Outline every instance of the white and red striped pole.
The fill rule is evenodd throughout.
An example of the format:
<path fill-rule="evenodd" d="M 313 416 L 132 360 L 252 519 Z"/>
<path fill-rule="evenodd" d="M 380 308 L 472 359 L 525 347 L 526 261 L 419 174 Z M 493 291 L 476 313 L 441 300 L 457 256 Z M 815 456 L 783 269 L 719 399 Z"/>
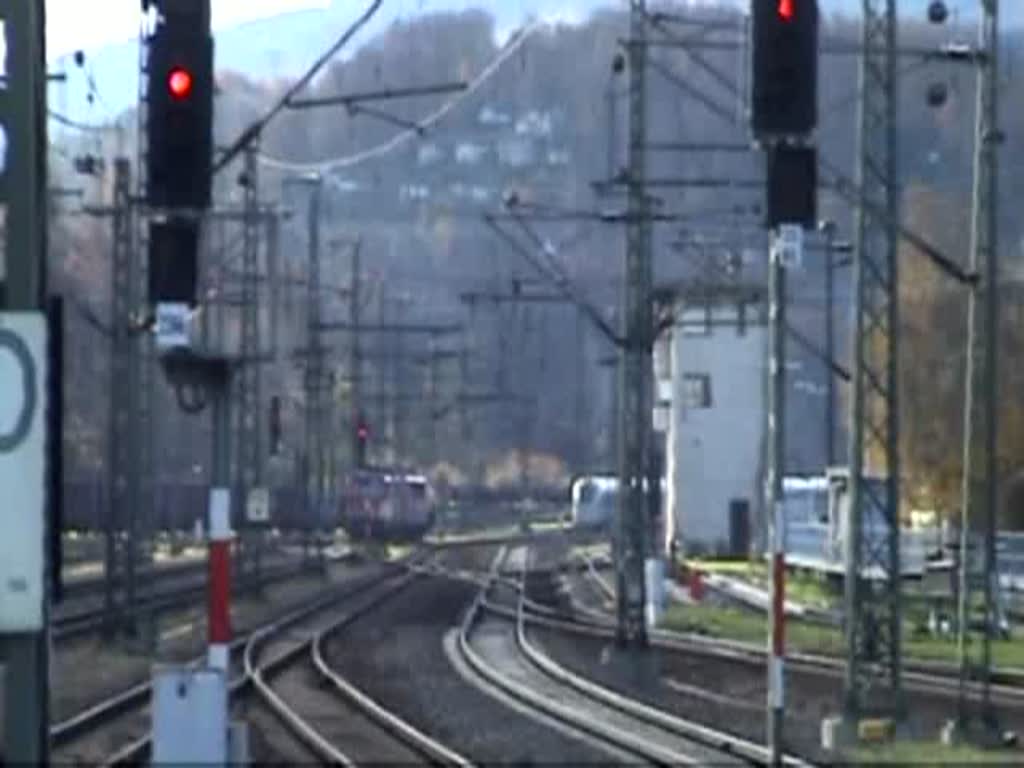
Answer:
<path fill-rule="evenodd" d="M 771 619 L 771 645 L 769 657 L 769 677 L 770 733 L 771 759 L 772 765 L 781 765 L 783 732 L 784 704 L 785 615 L 785 589 L 784 508 L 781 498 L 775 502 L 773 511 L 772 540 Z"/>
<path fill-rule="evenodd" d="M 784 510 L 786 375 L 786 263 L 801 261 L 803 245 L 803 231 L 800 225 L 781 224 L 771 234 L 769 294 L 770 340 L 769 372 L 770 404 L 768 418 L 771 452 L 770 484 L 767 490 L 770 527 L 772 572 L 771 581 L 771 613 L 769 623 L 769 638 L 767 711 L 767 732 L 771 766 L 781 766 L 783 757 L 785 621 L 784 609 L 785 591 L 785 519 Z"/>
<path fill-rule="evenodd" d="M 227 671 L 229 662 L 229 648 L 231 640 L 230 607 L 230 550 L 232 538 L 230 523 L 230 508 L 231 494 L 228 488 L 214 487 L 210 489 L 209 508 L 209 541 L 208 564 L 209 568 L 208 601 L 208 667 Z"/>

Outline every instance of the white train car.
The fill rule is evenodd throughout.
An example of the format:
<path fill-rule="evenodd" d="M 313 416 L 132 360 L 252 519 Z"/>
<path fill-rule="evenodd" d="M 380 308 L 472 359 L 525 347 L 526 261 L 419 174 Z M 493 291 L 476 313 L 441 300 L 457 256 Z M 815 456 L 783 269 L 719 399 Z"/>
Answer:
<path fill-rule="evenodd" d="M 785 543 L 787 566 L 826 573 L 838 576 L 845 572 L 844 553 L 850 510 L 849 472 L 844 468 L 832 468 L 824 476 L 806 477 L 788 477 L 784 479 Z M 927 533 L 904 529 L 901 533 L 900 562 L 903 577 L 920 578 L 925 572 L 932 538 Z M 864 531 L 873 549 L 878 550 L 889 529 L 877 514 L 865 522 Z M 876 568 L 865 572 L 866 578 L 879 578 L 884 575 Z M 879 496 L 884 492 L 881 480 L 870 480 Z"/>
<path fill-rule="evenodd" d="M 592 529 L 610 529 L 614 521 L 618 499 L 618 479 L 613 476 L 584 476 L 576 479 L 571 486 L 571 510 L 573 527 Z"/>

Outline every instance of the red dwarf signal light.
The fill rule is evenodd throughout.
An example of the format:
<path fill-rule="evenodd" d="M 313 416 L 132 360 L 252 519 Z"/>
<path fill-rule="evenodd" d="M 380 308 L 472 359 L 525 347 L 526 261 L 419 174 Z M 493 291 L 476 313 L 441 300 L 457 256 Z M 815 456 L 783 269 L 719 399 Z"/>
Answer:
<path fill-rule="evenodd" d="M 369 430 L 367 426 L 363 424 L 360 424 L 357 430 L 357 435 L 360 441 L 364 441 L 368 438 L 369 434 Z"/>
<path fill-rule="evenodd" d="M 794 18 L 795 10 L 794 6 L 795 0 L 779 0 L 778 5 L 778 14 L 781 19 L 787 22 L 792 20 Z"/>
<path fill-rule="evenodd" d="M 193 77 L 189 71 L 180 67 L 176 67 L 169 72 L 167 80 L 168 89 L 172 97 L 177 100 L 184 100 L 191 94 L 193 86 Z"/>

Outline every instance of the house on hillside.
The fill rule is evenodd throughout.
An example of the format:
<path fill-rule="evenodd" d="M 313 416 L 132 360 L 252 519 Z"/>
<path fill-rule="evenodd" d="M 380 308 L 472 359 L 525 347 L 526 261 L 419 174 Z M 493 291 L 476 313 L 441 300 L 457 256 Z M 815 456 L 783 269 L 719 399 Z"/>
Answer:
<path fill-rule="evenodd" d="M 554 120 L 550 111 L 544 110 L 529 110 L 516 121 L 515 132 L 518 135 L 529 136 L 540 138 L 546 138 L 552 136 L 553 130 Z"/>
<path fill-rule="evenodd" d="M 504 126 L 511 125 L 513 121 L 512 117 L 507 113 L 503 112 L 497 108 L 490 105 L 484 105 L 478 113 L 477 120 L 480 125 L 489 126 Z"/>
<path fill-rule="evenodd" d="M 513 168 L 522 168 L 536 163 L 536 148 L 532 139 L 527 136 L 506 136 L 499 140 L 497 147 L 497 153 L 499 164 Z"/>
<path fill-rule="evenodd" d="M 462 165 L 478 165 L 484 158 L 487 152 L 487 148 L 480 144 L 468 141 L 461 141 L 456 144 L 455 153 L 455 159 L 457 164 Z"/>
<path fill-rule="evenodd" d="M 444 156 L 442 148 L 433 142 L 423 142 L 417 149 L 417 163 L 420 167 L 424 167 L 432 165 L 442 160 Z"/>

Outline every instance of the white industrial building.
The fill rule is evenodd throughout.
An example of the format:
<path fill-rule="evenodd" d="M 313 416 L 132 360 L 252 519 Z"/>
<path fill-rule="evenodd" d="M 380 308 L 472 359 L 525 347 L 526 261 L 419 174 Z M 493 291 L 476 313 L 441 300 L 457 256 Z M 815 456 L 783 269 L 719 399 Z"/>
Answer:
<path fill-rule="evenodd" d="M 702 289 L 686 288 L 667 291 L 667 305 L 673 309 L 673 323 L 655 347 L 655 429 L 664 434 L 666 487 L 664 532 L 666 549 L 674 539 L 680 554 L 746 554 L 759 542 L 767 424 L 767 364 L 768 342 L 765 300 L 759 287 L 728 285 Z"/>

